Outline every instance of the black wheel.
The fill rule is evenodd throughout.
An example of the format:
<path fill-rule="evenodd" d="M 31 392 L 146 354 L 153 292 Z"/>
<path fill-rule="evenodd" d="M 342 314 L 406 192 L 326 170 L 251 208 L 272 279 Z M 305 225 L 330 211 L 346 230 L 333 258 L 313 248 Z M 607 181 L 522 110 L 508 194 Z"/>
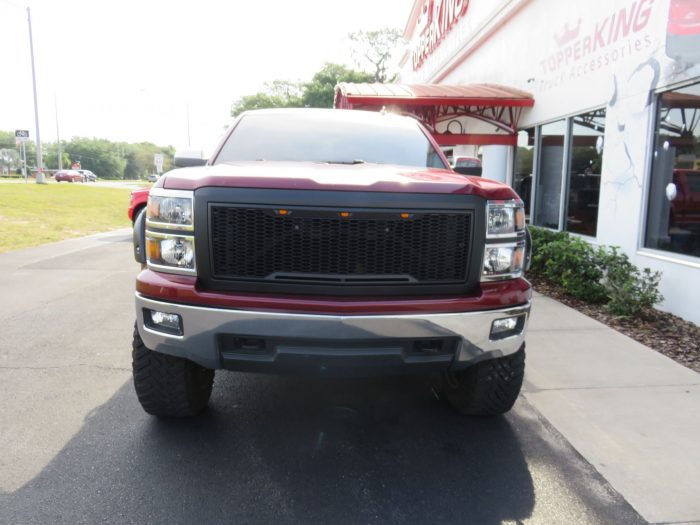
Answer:
<path fill-rule="evenodd" d="M 462 371 L 443 373 L 441 379 L 442 392 L 448 403 L 459 412 L 464 415 L 489 416 L 504 414 L 510 410 L 518 397 L 523 381 L 525 365 L 524 344 L 517 353 L 507 356 L 483 361 Z"/>
<path fill-rule="evenodd" d="M 206 407 L 212 391 L 214 371 L 203 367 L 189 360 L 171 356 L 152 351 L 145 347 L 135 326 L 133 338 L 132 363 L 134 384 L 138 399 L 145 411 L 151 415 L 170 417 L 187 417 L 196 415 Z"/>

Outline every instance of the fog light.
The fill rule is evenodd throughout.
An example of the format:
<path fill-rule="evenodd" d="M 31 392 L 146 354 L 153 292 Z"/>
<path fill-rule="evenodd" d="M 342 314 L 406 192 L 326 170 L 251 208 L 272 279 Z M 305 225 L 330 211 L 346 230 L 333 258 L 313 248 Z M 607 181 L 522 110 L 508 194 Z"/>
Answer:
<path fill-rule="evenodd" d="M 176 335 L 183 335 L 181 318 L 178 314 L 174 314 L 145 309 L 144 312 L 144 321 L 147 327 L 154 330 Z"/>
<path fill-rule="evenodd" d="M 524 326 L 525 316 L 522 315 L 494 320 L 491 328 L 490 339 L 493 340 L 501 339 L 517 335 L 522 332 Z"/>

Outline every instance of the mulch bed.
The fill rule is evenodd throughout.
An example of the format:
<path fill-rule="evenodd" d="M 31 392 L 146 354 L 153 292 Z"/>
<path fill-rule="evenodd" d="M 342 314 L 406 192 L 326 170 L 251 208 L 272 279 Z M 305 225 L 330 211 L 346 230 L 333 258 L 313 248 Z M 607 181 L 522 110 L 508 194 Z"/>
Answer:
<path fill-rule="evenodd" d="M 608 313 L 603 305 L 590 304 L 566 294 L 561 288 L 541 277 L 528 275 L 528 278 L 537 292 L 550 297 L 579 311 L 584 314 L 601 322 L 639 342 L 671 358 L 677 362 L 695 371 L 700 373 L 700 327 L 677 316 L 656 310 L 652 310 L 637 318 L 621 318 Z"/>

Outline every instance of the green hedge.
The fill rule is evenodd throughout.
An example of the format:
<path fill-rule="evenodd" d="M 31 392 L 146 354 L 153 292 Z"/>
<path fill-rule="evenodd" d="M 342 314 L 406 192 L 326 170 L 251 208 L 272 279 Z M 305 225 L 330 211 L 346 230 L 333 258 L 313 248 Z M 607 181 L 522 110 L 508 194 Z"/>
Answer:
<path fill-rule="evenodd" d="M 629 258 L 616 247 L 595 246 L 565 232 L 556 232 L 542 228 L 530 227 L 533 245 L 531 273 L 545 278 L 559 286 L 567 293 L 575 297 L 591 303 L 604 304 L 607 310 L 616 315 L 623 316 L 634 316 L 650 309 L 663 299 L 658 289 L 661 274 L 646 268 L 641 271 L 629 261 Z"/>

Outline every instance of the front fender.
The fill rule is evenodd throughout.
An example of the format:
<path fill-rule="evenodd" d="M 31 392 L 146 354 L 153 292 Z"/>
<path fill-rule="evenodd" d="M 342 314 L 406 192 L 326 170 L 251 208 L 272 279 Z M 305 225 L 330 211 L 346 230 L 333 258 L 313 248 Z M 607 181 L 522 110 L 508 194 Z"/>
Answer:
<path fill-rule="evenodd" d="M 137 215 L 133 227 L 133 247 L 135 260 L 142 264 L 146 264 L 145 241 L 145 224 L 146 210 L 144 206 Z"/>

